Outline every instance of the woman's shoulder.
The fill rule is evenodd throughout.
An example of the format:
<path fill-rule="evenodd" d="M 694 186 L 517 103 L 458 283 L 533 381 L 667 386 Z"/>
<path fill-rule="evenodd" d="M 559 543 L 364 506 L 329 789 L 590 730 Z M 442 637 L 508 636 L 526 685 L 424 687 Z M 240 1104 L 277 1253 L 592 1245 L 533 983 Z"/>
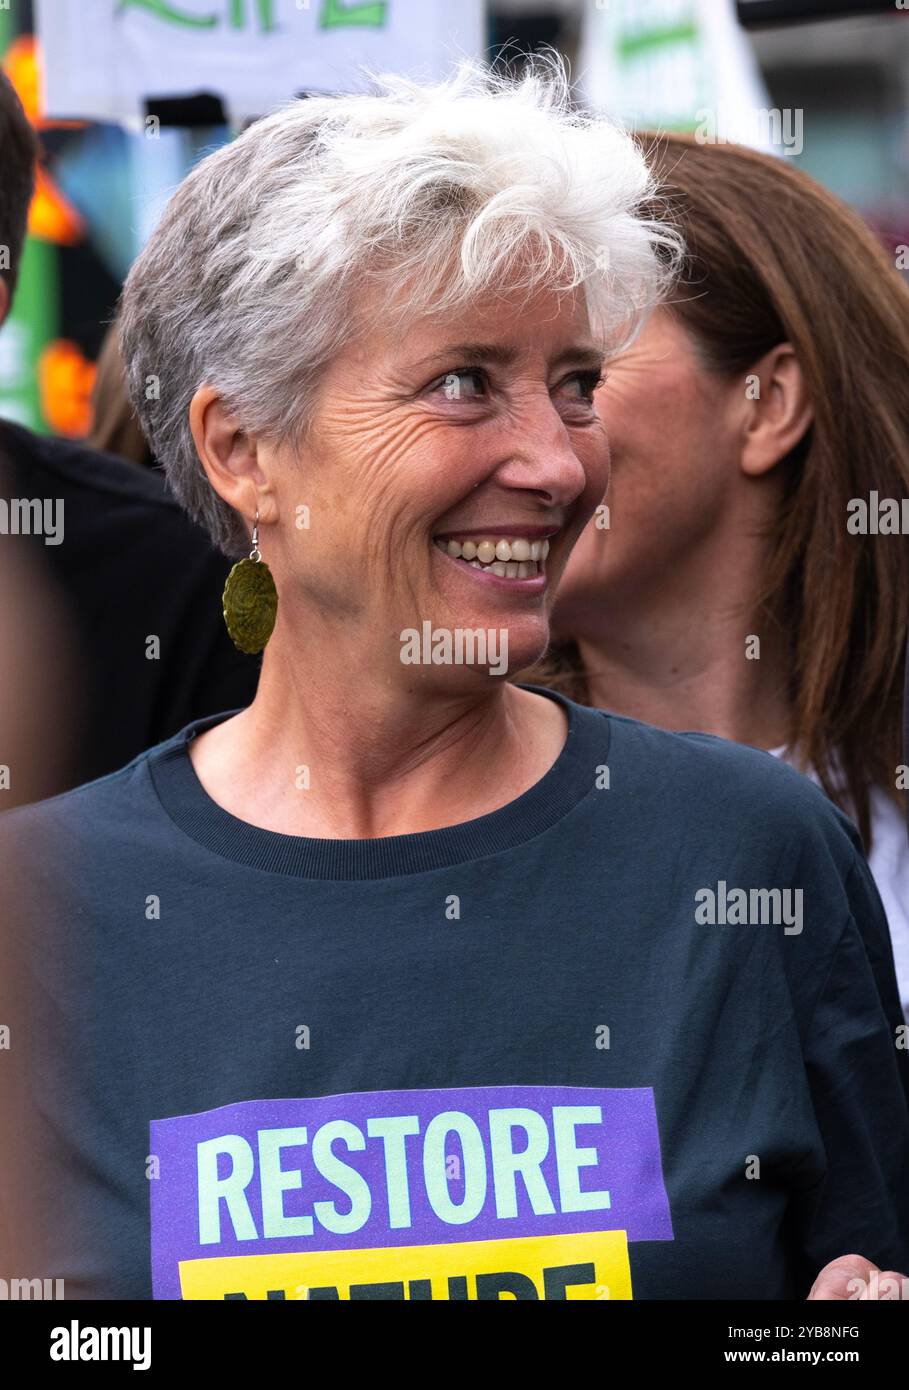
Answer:
<path fill-rule="evenodd" d="M 4 865 L 32 863 L 37 859 L 49 867 L 59 869 L 70 851 L 83 852 L 93 847 L 105 852 L 124 836 L 134 837 L 141 835 L 144 812 L 154 807 L 157 800 L 148 764 L 179 746 L 186 732 L 182 732 L 141 753 L 120 769 L 46 799 L 12 808 L 0 814 L 0 859 Z"/>
<path fill-rule="evenodd" d="M 766 751 L 697 731 L 672 732 L 623 716 L 610 714 L 610 761 L 616 773 L 640 797 L 661 801 L 676 814 L 732 826 L 749 826 L 753 834 L 772 832 L 782 837 L 811 834 L 827 841 L 846 862 L 861 854 L 861 841 L 854 825 L 809 778 Z"/>
<path fill-rule="evenodd" d="M 788 970 L 806 973 L 806 954 L 828 963 L 839 946 L 851 950 L 859 939 L 891 1016 L 900 1019 L 886 917 L 855 825 L 811 779 L 767 752 L 697 732 L 672 733 L 622 717 L 611 716 L 611 787 L 625 786 L 630 794 L 623 809 L 625 817 L 633 815 L 652 841 L 672 841 L 679 864 L 711 867 L 705 885 L 733 885 L 773 896 L 775 889 L 797 895 L 805 913 L 805 934 L 772 936 Z"/>

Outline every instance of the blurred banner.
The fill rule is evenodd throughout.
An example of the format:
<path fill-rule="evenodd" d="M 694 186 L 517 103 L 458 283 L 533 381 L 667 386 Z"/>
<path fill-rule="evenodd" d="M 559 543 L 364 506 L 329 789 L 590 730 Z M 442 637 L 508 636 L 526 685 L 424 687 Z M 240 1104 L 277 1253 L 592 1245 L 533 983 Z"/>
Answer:
<path fill-rule="evenodd" d="M 300 92 L 346 90 L 362 85 L 361 67 L 438 78 L 458 55 L 480 56 L 484 45 L 484 0 L 369 0 L 364 4 L 346 0 L 81 0 L 78 5 L 61 6 L 57 0 L 37 0 L 38 33 L 45 50 L 46 114 L 124 122 L 145 116 L 148 100 L 210 94 L 219 97 L 232 123 L 259 116 Z"/>
<path fill-rule="evenodd" d="M 770 103 L 751 47 L 737 20 L 734 0 L 600 0 L 585 7 L 579 65 L 580 82 L 585 97 L 592 105 L 613 114 L 633 128 L 695 131 L 708 143 L 733 141 L 764 149 L 779 149 L 783 143 L 776 128 L 777 117 L 768 110 Z"/>

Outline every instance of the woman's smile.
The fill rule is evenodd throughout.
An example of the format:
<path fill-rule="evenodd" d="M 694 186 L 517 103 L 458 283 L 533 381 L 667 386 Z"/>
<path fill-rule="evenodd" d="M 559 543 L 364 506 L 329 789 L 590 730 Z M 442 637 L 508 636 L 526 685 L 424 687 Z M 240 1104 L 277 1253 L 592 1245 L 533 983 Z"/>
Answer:
<path fill-rule="evenodd" d="M 492 526 L 458 530 L 435 534 L 433 544 L 446 559 L 450 559 L 463 570 L 472 570 L 476 578 L 483 582 L 491 582 L 509 590 L 535 595 L 545 592 L 548 578 L 545 563 L 550 551 L 550 537 L 557 533 L 558 528 L 550 526 Z"/>

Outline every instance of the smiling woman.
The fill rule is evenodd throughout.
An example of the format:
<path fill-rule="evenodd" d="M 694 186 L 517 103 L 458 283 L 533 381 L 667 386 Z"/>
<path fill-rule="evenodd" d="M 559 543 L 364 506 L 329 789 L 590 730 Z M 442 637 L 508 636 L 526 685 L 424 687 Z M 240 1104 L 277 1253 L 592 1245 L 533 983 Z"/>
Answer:
<path fill-rule="evenodd" d="M 385 78 L 377 95 L 299 100 L 250 128 L 238 141 L 203 160 L 177 191 L 149 245 L 133 267 L 124 296 L 121 336 L 134 404 L 178 494 L 229 553 L 246 549 L 249 528 L 230 503 L 211 488 L 196 456 L 189 403 L 204 382 L 241 414 L 247 430 L 300 446 L 326 366 L 349 352 L 341 371 L 350 386 L 355 360 L 372 361 L 374 350 L 359 343 L 372 332 L 388 358 L 382 383 L 389 402 L 423 393 L 457 409 L 475 402 L 490 367 L 513 371 L 516 347 L 502 342 L 504 318 L 535 290 L 551 296 L 579 291 L 574 333 L 584 332 L 586 357 L 565 367 L 597 369 L 586 340 L 618 346 L 656 297 L 665 272 L 654 251 L 678 244 L 671 231 L 633 215 L 653 187 L 643 156 L 616 128 L 570 111 L 564 78 L 553 63 L 514 87 L 468 65 L 444 87 L 422 88 L 401 78 Z M 408 342 L 415 325 L 426 315 L 444 328 L 421 345 Z M 485 336 L 464 336 L 455 329 L 481 327 L 463 314 L 481 304 L 486 309 Z"/>
<path fill-rule="evenodd" d="M 22 1131 L 54 1116 L 35 1191 L 50 1259 L 73 1296 L 189 1298 L 804 1298 L 821 1265 L 850 1248 L 885 1266 L 905 1259 L 909 1130 L 894 1028 L 899 1016 L 884 921 L 853 832 L 817 789 L 764 755 L 707 738 L 660 732 L 506 680 L 545 650 L 553 591 L 575 541 L 606 490 L 610 451 L 592 399 L 605 358 L 626 344 L 673 269 L 678 236 L 640 213 L 655 191 L 641 151 L 608 123 L 574 112 L 562 74 L 544 68 L 513 85 L 468 67 L 439 88 L 388 79 L 371 95 L 294 102 L 202 162 L 176 193 L 123 291 L 123 348 L 135 407 L 178 495 L 227 553 L 270 567 L 279 601 L 254 704 L 198 721 L 111 777 L 7 819 L 0 838 L 30 896 L 10 909 L 30 997 L 40 1085 L 21 1076 Z M 761 905 L 760 921 L 706 920 L 697 903 L 727 882 Z M 796 894 L 800 931 L 782 931 L 769 909 Z"/>

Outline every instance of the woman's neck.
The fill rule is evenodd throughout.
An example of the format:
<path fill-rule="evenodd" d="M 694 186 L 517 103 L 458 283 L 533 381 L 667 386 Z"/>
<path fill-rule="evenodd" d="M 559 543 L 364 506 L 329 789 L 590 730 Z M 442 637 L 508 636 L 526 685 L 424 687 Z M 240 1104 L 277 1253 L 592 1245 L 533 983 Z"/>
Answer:
<path fill-rule="evenodd" d="M 760 748 L 774 748 L 785 744 L 789 736 L 787 656 L 779 629 L 766 621 L 745 617 L 749 605 L 723 598 L 723 586 L 703 587 L 696 597 L 682 581 L 655 595 L 628 594 L 603 606 L 609 614 L 595 632 L 577 640 L 586 680 L 589 703 L 666 729 L 701 731 Z"/>
<path fill-rule="evenodd" d="M 547 773 L 564 746 L 568 720 L 559 704 L 510 685 L 481 686 L 471 693 L 450 694 L 428 680 L 407 689 L 395 683 L 327 659 L 319 660 L 311 650 L 302 664 L 278 644 L 267 649 L 256 699 L 247 710 L 199 735 L 190 745 L 190 758 L 203 787 L 218 804 L 244 821 L 281 833 L 318 838 L 363 839 L 427 831 L 477 818 L 513 801 Z"/>

